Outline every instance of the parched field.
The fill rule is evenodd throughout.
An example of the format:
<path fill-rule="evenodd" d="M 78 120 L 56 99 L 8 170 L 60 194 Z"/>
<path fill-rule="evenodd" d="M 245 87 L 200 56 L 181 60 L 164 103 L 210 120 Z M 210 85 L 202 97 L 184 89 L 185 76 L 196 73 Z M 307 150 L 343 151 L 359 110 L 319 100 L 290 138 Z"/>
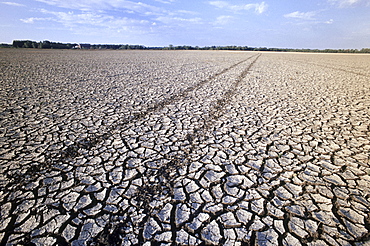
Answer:
<path fill-rule="evenodd" d="M 231 52 L 219 51 L 96 51 L 0 49 L 0 245 L 256 245 L 332 245 L 370 245 L 370 55 Z"/>

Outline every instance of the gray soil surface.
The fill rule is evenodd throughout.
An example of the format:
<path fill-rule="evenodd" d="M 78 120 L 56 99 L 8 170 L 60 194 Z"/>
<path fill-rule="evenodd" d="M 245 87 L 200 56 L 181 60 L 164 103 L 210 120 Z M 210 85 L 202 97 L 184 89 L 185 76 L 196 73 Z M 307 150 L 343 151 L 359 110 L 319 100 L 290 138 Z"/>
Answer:
<path fill-rule="evenodd" d="M 333 245 L 370 245 L 370 55 L 231 52 L 217 51 L 95 51 L 0 49 L 0 245 L 295 245 Z"/>

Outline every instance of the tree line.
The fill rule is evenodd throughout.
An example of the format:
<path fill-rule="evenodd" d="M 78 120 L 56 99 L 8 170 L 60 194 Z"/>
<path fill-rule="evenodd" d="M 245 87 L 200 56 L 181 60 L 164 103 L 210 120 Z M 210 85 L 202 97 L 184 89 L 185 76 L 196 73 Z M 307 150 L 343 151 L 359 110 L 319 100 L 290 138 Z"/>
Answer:
<path fill-rule="evenodd" d="M 286 52 L 302 52 L 325 53 L 370 53 L 370 48 L 362 48 L 361 50 L 355 49 L 322 49 L 324 50 L 316 49 L 304 49 L 282 48 L 275 48 L 259 47 L 237 46 L 209 46 L 201 47 L 195 46 L 197 47 L 187 46 L 171 46 L 171 45 L 167 47 L 161 47 L 158 49 L 173 50 L 229 50 L 252 51 L 263 51 Z"/>
<path fill-rule="evenodd" d="M 39 42 L 28 40 L 14 40 L 12 44 L 12 45 L 3 44 L 3 47 L 23 48 L 27 48 L 50 49 L 115 49 L 113 50 L 120 49 L 148 49 L 148 48 L 142 45 L 127 45 L 129 44 L 124 45 L 118 44 L 120 45 L 112 44 L 93 44 L 71 43 L 64 43 L 45 41 Z"/>
<path fill-rule="evenodd" d="M 17 48 L 30 48 L 49 49 L 71 49 L 77 45 L 78 44 L 68 43 L 61 43 L 57 42 L 43 41 L 37 42 L 29 40 L 14 40 L 12 44 L 12 47 Z"/>
<path fill-rule="evenodd" d="M 326 53 L 370 53 L 370 48 L 356 49 L 322 49 L 324 50 L 316 49 L 303 49 L 281 48 L 254 47 L 242 46 L 205 46 L 205 47 L 182 45 L 184 46 L 177 46 L 171 45 L 164 47 L 148 47 L 141 45 L 117 44 L 89 44 L 67 43 L 51 42 L 46 40 L 38 42 L 29 40 L 14 40 L 12 44 L 0 44 L 0 47 L 15 48 L 27 48 L 50 49 L 97 49 L 130 50 L 228 50 L 251 51 L 263 51 L 286 52 L 303 52 Z"/>

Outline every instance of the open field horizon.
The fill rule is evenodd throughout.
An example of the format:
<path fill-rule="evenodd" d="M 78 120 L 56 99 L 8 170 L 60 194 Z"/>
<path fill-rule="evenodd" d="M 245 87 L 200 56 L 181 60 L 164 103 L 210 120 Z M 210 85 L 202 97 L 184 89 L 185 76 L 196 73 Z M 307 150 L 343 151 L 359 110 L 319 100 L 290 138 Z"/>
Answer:
<path fill-rule="evenodd" d="M 370 245 L 370 54 L 327 54 L 236 51 L 135 51 L 0 49 L 0 201 L 0 245 L 295 245 Z"/>

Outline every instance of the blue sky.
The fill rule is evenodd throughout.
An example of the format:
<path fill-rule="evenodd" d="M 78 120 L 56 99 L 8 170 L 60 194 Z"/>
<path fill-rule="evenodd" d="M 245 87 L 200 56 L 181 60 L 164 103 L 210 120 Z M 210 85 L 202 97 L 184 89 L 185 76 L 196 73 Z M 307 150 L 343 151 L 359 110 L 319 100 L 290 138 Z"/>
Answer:
<path fill-rule="evenodd" d="M 235 0 L 231 1 L 205 0 L 144 0 L 138 1 L 112 0 L 0 0 L 0 43 L 10 43 L 15 39 L 28 39 L 36 41 L 48 40 L 52 41 L 100 44 L 139 44 L 149 46 L 188 45 L 196 46 L 231 45 L 258 47 L 317 48 L 363 48 L 370 47 L 370 0 L 263 0 Z"/>

